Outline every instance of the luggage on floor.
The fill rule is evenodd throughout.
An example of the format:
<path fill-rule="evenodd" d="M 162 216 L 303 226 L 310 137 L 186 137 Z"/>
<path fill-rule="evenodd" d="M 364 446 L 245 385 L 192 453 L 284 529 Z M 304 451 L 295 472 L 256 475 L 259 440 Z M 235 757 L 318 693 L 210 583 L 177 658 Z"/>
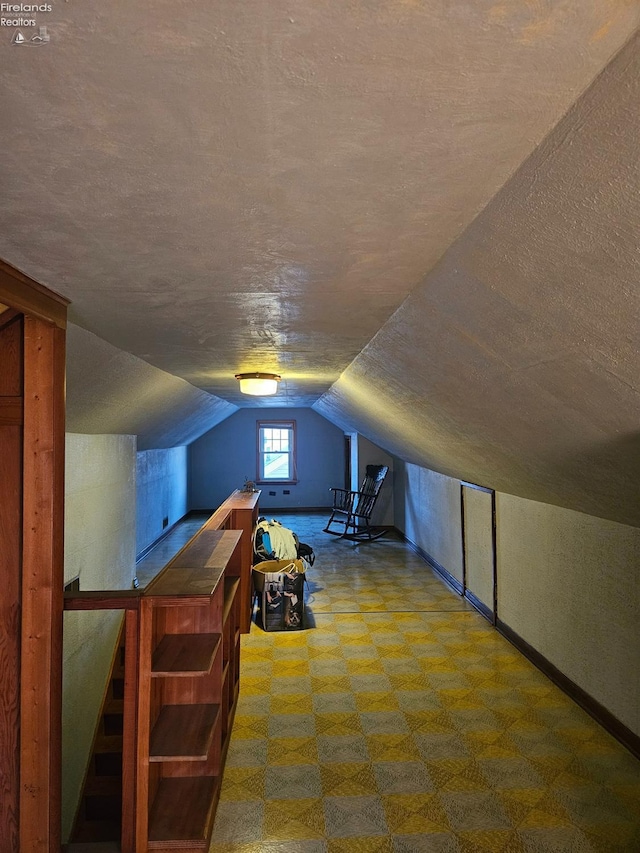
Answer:
<path fill-rule="evenodd" d="M 255 562 L 266 560 L 291 560 L 297 558 L 297 538 L 293 532 L 274 519 L 259 518 L 254 531 L 254 550 Z"/>
<path fill-rule="evenodd" d="M 268 560 L 290 560 L 302 557 L 311 567 L 316 559 L 313 550 L 309 545 L 300 542 L 294 531 L 285 527 L 277 519 L 259 518 L 253 533 L 253 542 L 254 564 Z"/>
<path fill-rule="evenodd" d="M 263 561 L 254 566 L 252 573 L 254 589 L 259 601 L 259 610 L 256 615 L 256 622 L 266 631 L 279 631 L 298 630 L 304 628 L 304 589 L 305 573 L 303 561 L 295 558 L 294 560 L 281 560 Z"/>

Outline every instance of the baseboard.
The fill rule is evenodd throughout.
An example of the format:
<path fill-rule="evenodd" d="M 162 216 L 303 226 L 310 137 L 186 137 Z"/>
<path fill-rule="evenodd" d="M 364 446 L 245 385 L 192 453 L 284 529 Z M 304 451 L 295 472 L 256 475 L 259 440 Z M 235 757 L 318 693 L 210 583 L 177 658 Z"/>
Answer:
<path fill-rule="evenodd" d="M 136 563 L 140 562 L 182 522 L 186 520 L 190 514 L 189 512 L 164 530 L 160 536 L 149 545 L 144 548 L 136 557 Z"/>
<path fill-rule="evenodd" d="M 633 732 L 596 700 L 558 669 L 545 657 L 521 637 L 506 624 L 499 619 L 495 622 L 497 630 L 544 674 L 624 746 L 636 757 L 640 759 L 640 737 Z"/>
<path fill-rule="evenodd" d="M 425 562 L 429 564 L 434 571 L 439 574 L 445 583 L 449 586 L 459 595 L 463 595 L 463 585 L 437 561 L 419 546 L 407 537 L 402 531 L 396 527 L 391 529 L 393 529 L 399 537 L 415 551 Z"/>
<path fill-rule="evenodd" d="M 493 611 L 483 602 L 467 589 L 464 593 L 464 598 L 483 616 L 492 624 L 495 624 Z"/>
<path fill-rule="evenodd" d="M 328 516 L 331 512 L 331 506 L 323 507 L 301 507 L 297 506 L 291 507 L 268 507 L 260 506 L 260 514 L 266 516 L 275 513 L 324 513 Z"/>

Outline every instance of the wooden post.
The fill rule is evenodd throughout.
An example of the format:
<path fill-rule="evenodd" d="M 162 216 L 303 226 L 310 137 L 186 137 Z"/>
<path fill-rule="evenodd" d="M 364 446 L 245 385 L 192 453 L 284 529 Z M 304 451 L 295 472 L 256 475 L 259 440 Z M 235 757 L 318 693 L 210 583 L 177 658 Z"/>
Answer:
<path fill-rule="evenodd" d="M 0 444 L 0 552 L 0 732 L 0 853 L 16 853 L 19 849 L 19 736 L 20 714 L 20 610 L 21 603 L 20 572 L 22 530 L 22 359 L 23 317 L 5 311 L 0 316 Z"/>
<path fill-rule="evenodd" d="M 20 853 L 52 853 L 61 849 L 61 720 L 64 490 L 64 401 L 65 335 L 63 330 L 50 322 L 28 315 L 24 319 L 24 424 L 23 465 L 22 584 L 20 743 Z"/>
<path fill-rule="evenodd" d="M 137 729 L 138 725 L 137 714 L 138 676 L 139 654 L 139 613 L 137 609 L 127 609 L 125 613 L 125 675 L 124 698 L 123 733 L 122 812 L 121 849 L 123 853 L 133 853 L 136 849 L 136 809 L 137 787 Z"/>
<path fill-rule="evenodd" d="M 0 260 L 0 438 L 2 442 L 0 465 L 0 684 L 0 853 L 60 853 L 62 607 L 64 496 L 64 418 L 65 336 L 67 300 Z"/>

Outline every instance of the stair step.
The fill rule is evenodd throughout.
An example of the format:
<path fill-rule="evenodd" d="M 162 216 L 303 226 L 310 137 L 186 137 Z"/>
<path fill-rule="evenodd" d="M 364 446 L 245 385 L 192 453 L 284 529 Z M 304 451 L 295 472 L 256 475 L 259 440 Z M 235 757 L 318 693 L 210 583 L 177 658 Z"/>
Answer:
<path fill-rule="evenodd" d="M 115 777 L 122 778 L 122 754 L 118 752 L 108 753 L 96 753 L 94 750 L 93 757 L 93 765 L 96 777 Z"/>
<path fill-rule="evenodd" d="M 109 713 L 102 713 L 101 726 L 102 736 L 109 738 L 113 736 L 123 736 L 123 726 L 124 722 L 123 715 L 117 713 L 113 714 Z"/>
<path fill-rule="evenodd" d="M 120 776 L 110 775 L 105 776 L 95 775 L 89 775 L 86 780 L 84 792 L 85 796 L 122 796 L 122 781 Z"/>
<path fill-rule="evenodd" d="M 96 738 L 94 753 L 102 754 L 107 753 L 121 753 L 123 746 L 123 739 L 122 735 L 101 735 Z"/>
<path fill-rule="evenodd" d="M 109 821 L 115 824 L 119 823 L 121 817 L 122 803 L 121 793 L 117 792 L 114 794 L 84 795 L 84 820 L 85 824 L 95 824 L 96 822 Z M 108 840 L 109 836 L 105 838 Z"/>
<path fill-rule="evenodd" d="M 110 714 L 118 714 L 123 715 L 124 711 L 124 703 L 123 699 L 117 698 L 111 698 L 106 701 L 103 709 L 103 713 Z"/>
<path fill-rule="evenodd" d="M 83 822 L 77 829 L 72 842 L 74 844 L 92 842 L 119 844 L 121 829 L 118 823 L 112 820 L 96 820 Z"/>
<path fill-rule="evenodd" d="M 114 675 L 111 680 L 110 687 L 110 691 L 109 695 L 118 700 L 122 700 L 124 696 L 124 672 L 120 675 Z"/>

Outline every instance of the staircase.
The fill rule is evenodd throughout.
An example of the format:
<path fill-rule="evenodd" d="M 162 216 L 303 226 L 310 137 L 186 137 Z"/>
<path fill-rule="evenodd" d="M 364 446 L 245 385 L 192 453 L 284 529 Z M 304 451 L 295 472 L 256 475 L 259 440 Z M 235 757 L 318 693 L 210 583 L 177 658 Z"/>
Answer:
<path fill-rule="evenodd" d="M 67 849 L 71 853 L 79 853 L 93 849 L 107 851 L 120 849 L 122 801 L 122 771 L 124 684 L 124 631 L 121 630 L 103 703 L 97 726 L 90 760 L 70 844 Z M 109 846 L 93 846 L 94 842 L 110 842 Z"/>

